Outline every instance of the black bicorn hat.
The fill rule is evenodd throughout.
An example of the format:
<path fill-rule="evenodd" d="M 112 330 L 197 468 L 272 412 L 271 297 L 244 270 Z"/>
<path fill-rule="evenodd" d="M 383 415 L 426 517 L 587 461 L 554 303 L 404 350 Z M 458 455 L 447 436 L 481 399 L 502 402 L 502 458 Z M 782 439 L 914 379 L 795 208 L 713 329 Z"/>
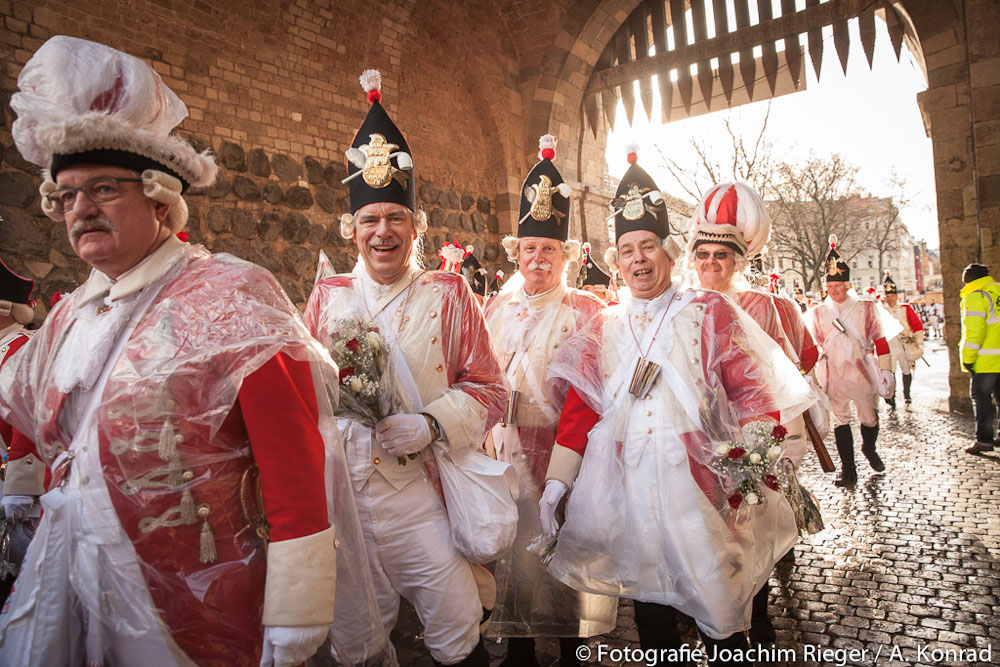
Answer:
<path fill-rule="evenodd" d="M 888 270 L 885 270 L 885 277 L 883 283 L 884 292 L 886 295 L 893 294 L 898 294 L 898 289 L 896 283 L 892 279 Z"/>
<path fill-rule="evenodd" d="M 517 233 L 517 238 L 530 237 L 541 237 L 564 241 L 568 240 L 571 187 L 564 182 L 560 173 L 554 164 L 556 139 L 553 135 L 545 134 L 539 140 L 539 162 L 532 167 L 522 185 Z"/>
<path fill-rule="evenodd" d="M 368 113 L 353 139 L 350 148 L 346 151 L 348 176 L 343 181 L 349 184 L 350 206 L 352 215 L 365 205 L 373 203 L 396 203 L 407 207 L 412 211 L 416 210 L 415 180 L 412 157 L 406 139 L 381 105 L 381 76 L 377 70 L 365 70 L 360 77 L 361 84 L 371 105 Z"/>
<path fill-rule="evenodd" d="M 628 147 L 627 159 L 630 165 L 621 180 L 611 203 L 615 222 L 615 242 L 624 234 L 633 231 L 652 231 L 658 238 L 665 239 L 671 234 L 665 203 L 658 187 L 651 177 L 637 162 L 637 146 L 633 144 Z"/>
<path fill-rule="evenodd" d="M 34 300 L 30 297 L 34 288 L 34 281 L 19 275 L 13 271 L 0 259 L 0 300 L 9 301 L 13 303 L 23 304 L 34 307 Z"/>
<path fill-rule="evenodd" d="M 804 292 L 802 287 L 798 280 L 794 280 L 794 294 L 797 295 L 804 295 Z"/>
<path fill-rule="evenodd" d="M 830 248 L 826 262 L 826 272 L 824 277 L 826 282 L 849 282 L 850 278 L 850 270 L 848 265 L 842 260 L 837 248 L 838 239 L 836 235 L 831 234 L 829 238 Z"/>
<path fill-rule="evenodd" d="M 577 279 L 577 288 L 581 288 L 587 285 L 599 285 L 610 289 L 611 276 L 604 272 L 596 263 L 593 259 L 591 253 L 591 246 L 589 242 L 583 243 L 583 256 Z"/>

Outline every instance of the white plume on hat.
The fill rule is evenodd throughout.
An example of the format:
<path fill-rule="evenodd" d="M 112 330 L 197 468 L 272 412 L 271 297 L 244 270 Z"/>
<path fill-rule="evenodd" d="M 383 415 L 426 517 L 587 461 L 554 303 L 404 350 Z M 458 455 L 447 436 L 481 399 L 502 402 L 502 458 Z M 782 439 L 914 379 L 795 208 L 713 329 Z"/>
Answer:
<path fill-rule="evenodd" d="M 102 44 L 60 35 L 47 40 L 25 65 L 18 78 L 19 91 L 12 96 L 10 104 L 18 116 L 11 129 L 15 143 L 23 158 L 47 169 L 51 166 L 54 154 L 73 154 L 91 150 L 114 149 L 146 157 L 172 170 L 193 187 L 205 187 L 214 181 L 218 167 L 209 152 L 198 153 L 187 142 L 169 133 L 188 115 L 186 106 L 163 82 L 158 74 L 144 61 Z"/>
<path fill-rule="evenodd" d="M 734 243 L 742 248 L 744 257 L 752 257 L 762 252 L 770 234 L 771 222 L 763 201 L 753 188 L 741 183 L 724 183 L 711 188 L 699 203 L 689 223 L 690 238 L 688 248 L 689 253 L 697 242 L 724 243 Z"/>

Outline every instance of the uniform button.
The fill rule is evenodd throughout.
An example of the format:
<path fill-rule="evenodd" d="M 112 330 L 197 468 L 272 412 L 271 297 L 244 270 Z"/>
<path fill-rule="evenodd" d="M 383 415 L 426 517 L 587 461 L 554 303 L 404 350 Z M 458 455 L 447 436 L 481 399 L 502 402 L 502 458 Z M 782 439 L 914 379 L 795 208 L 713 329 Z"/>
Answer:
<path fill-rule="evenodd" d="M 653 430 L 651 428 L 647 430 L 647 432 L 648 434 L 652 434 Z"/>
<path fill-rule="evenodd" d="M 439 339 L 435 336 L 430 339 L 431 344 L 436 344 L 438 340 Z"/>
<path fill-rule="evenodd" d="M 561 328 L 562 332 L 566 332 L 568 331 L 568 327 L 566 326 L 564 326 Z"/>
<path fill-rule="evenodd" d="M 693 364 L 697 364 L 699 363 L 699 359 L 697 358 L 693 358 L 692 361 Z"/>
<path fill-rule="evenodd" d="M 340 545 L 339 539 L 335 539 L 334 542 L 334 547 L 335 549 L 339 549 Z"/>
<path fill-rule="evenodd" d="M 380 464 L 380 459 L 379 457 L 375 457 L 372 462 L 376 465 Z"/>
<path fill-rule="evenodd" d="M 436 367 L 437 372 L 442 372 L 443 370 L 443 365 L 439 364 Z"/>
<path fill-rule="evenodd" d="M 433 286 L 432 288 L 432 292 L 436 293 L 439 291 L 439 287 L 437 286 Z"/>
<path fill-rule="evenodd" d="M 193 479 L 194 475 L 193 471 L 191 470 L 185 470 L 182 475 L 182 479 L 186 481 L 189 481 Z"/>
<path fill-rule="evenodd" d="M 651 394 L 647 393 L 644 398 L 645 399 L 647 400 L 651 398 Z"/>
<path fill-rule="evenodd" d="M 432 320 L 433 319 L 437 317 L 437 315 L 436 311 L 432 311 L 429 316 Z"/>
<path fill-rule="evenodd" d="M 646 414 L 647 417 L 650 417 L 652 413 L 650 412 L 652 411 L 647 411 Z"/>
<path fill-rule="evenodd" d="M 33 461 L 30 457 L 26 459 L 26 463 L 27 465 L 31 465 L 33 462 Z"/>
<path fill-rule="evenodd" d="M 531 398 L 528 399 L 529 404 L 535 404 L 535 399 Z"/>
<path fill-rule="evenodd" d="M 526 454 L 521 453 L 520 456 L 521 460 L 526 460 L 527 457 Z"/>
<path fill-rule="evenodd" d="M 692 345 L 696 345 L 700 342 L 696 339 L 692 339 L 691 342 Z"/>
<path fill-rule="evenodd" d="M 556 342 L 553 346 L 554 349 L 557 349 L 559 346 L 558 342 L 557 344 Z"/>

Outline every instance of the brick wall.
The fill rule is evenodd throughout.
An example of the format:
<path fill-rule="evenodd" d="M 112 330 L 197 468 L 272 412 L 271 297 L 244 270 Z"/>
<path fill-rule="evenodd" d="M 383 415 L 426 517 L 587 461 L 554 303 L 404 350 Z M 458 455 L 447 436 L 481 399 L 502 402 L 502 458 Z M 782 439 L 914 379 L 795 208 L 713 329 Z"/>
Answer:
<path fill-rule="evenodd" d="M 295 303 L 303 306 L 314 277 L 318 251 L 325 248 L 339 271 L 352 268 L 355 248 L 339 237 L 339 215 L 347 211 L 344 154 L 368 107 L 357 78 L 364 68 L 379 67 L 383 76 L 383 103 L 411 143 L 418 179 L 418 203 L 429 212 L 428 264 L 436 268 L 439 243 L 453 239 L 473 244 L 489 270 L 500 265 L 499 231 L 511 228 L 511 182 L 517 187 L 530 160 L 519 138 L 523 135 L 515 49 L 489 3 L 454 3 L 432 0 L 371 3 L 359 0 L 271 2 L 177 0 L 143 1 L 15 2 L 0 0 L 0 93 L 3 105 L 0 145 L 0 254 L 14 269 L 38 280 L 39 318 L 45 314 L 50 293 L 71 289 L 86 278 L 88 268 L 73 254 L 61 225 L 49 221 L 38 209 L 39 168 L 25 162 L 12 145 L 9 129 L 14 117 L 7 104 L 22 66 L 47 37 L 61 33 L 102 42 L 147 60 L 190 108 L 178 131 L 198 148 L 212 147 L 222 168 L 216 186 L 189 195 L 191 240 L 256 262 L 273 270 Z"/>

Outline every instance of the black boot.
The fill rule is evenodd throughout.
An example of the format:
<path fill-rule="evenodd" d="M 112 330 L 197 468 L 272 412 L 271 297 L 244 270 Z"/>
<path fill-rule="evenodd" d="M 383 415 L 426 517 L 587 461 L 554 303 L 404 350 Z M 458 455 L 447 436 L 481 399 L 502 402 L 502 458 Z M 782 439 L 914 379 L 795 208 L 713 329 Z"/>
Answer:
<path fill-rule="evenodd" d="M 773 644 L 776 640 L 776 633 L 769 619 L 768 610 L 769 583 L 766 582 L 753 598 L 751 624 L 749 635 L 750 642 L 755 645 L 766 644 Z"/>
<path fill-rule="evenodd" d="M 705 649 L 709 659 L 708 663 L 709 667 L 753 667 L 753 662 L 747 659 L 750 647 L 746 637 L 743 633 L 736 633 L 722 640 L 713 639 L 701 632 L 702 639 L 705 645 Z M 714 660 L 710 659 L 714 656 L 718 657 Z"/>
<path fill-rule="evenodd" d="M 878 454 L 876 450 L 876 442 L 879 432 L 879 428 L 878 424 L 870 427 L 862 424 L 861 429 L 862 441 L 863 439 L 862 451 L 873 469 L 877 472 L 881 472 L 885 470 L 885 466 Z"/>
<path fill-rule="evenodd" d="M 529 667 L 540 667 L 535 654 L 535 642 L 534 638 L 513 637 L 508 639 L 507 646 L 507 654 L 504 660 L 500 663 L 500 667 L 519 667 L 523 665 Z"/>
<path fill-rule="evenodd" d="M 903 392 L 905 401 L 907 404 L 911 403 L 911 397 L 910 392 L 912 381 L 912 374 L 903 374 L 902 379 L 903 377 Z"/>
<path fill-rule="evenodd" d="M 678 627 L 677 611 L 671 607 L 659 604 L 636 601 L 634 603 L 636 625 L 641 649 L 645 650 L 654 649 L 658 650 L 671 649 L 679 650 L 682 645 L 682 641 Z M 691 663 L 686 661 L 671 662 L 667 661 L 659 661 L 663 665 L 681 665 L 685 667 L 690 667 Z"/>
<path fill-rule="evenodd" d="M 896 408 L 895 397 L 894 395 L 891 397 L 885 398 L 884 400 L 891 410 L 895 410 Z"/>
<path fill-rule="evenodd" d="M 560 652 L 559 667 L 580 667 L 582 663 L 580 659 L 578 651 L 579 647 L 586 643 L 586 639 L 577 637 L 564 637 L 559 639 Z"/>
<path fill-rule="evenodd" d="M 850 487 L 856 485 L 857 477 L 854 459 L 853 438 L 850 425 L 847 424 L 835 427 L 834 433 L 837 450 L 840 458 L 842 469 L 841 475 L 835 481 L 835 486 Z"/>

